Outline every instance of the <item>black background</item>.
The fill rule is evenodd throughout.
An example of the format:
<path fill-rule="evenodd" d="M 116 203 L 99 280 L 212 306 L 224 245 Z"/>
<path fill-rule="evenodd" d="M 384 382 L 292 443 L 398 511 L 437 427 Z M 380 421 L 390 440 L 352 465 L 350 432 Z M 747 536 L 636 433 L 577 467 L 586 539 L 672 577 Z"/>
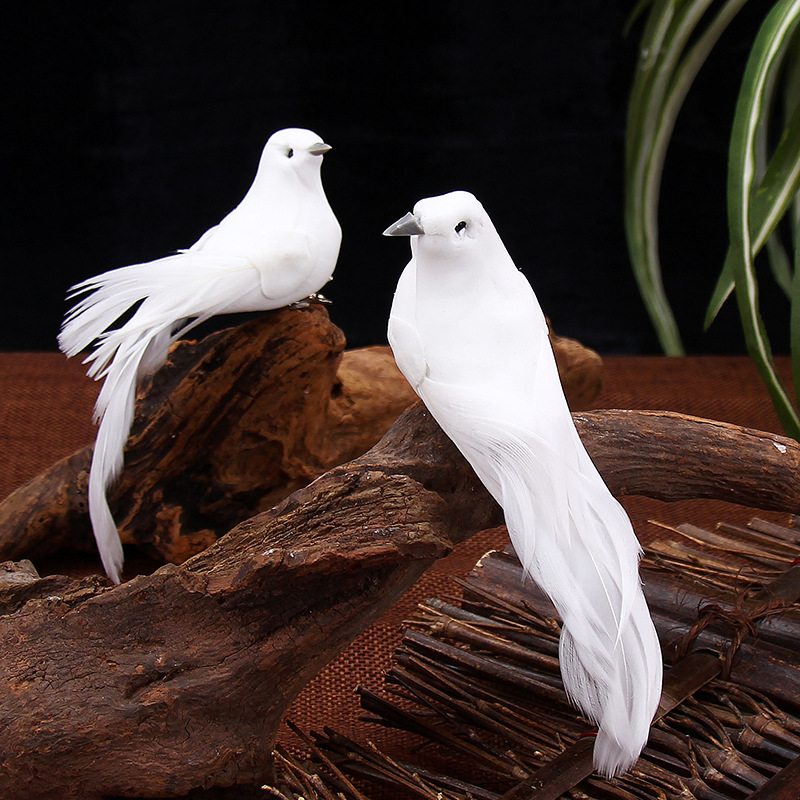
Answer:
<path fill-rule="evenodd" d="M 632 0 L 563 0 L 559 2 L 428 2 L 354 3 L 247 0 L 172 2 L 45 3 L 33 1 L 7 12 L 2 35 L 3 134 L 2 253 L 4 258 L 0 350 L 54 350 L 68 286 L 93 274 L 186 247 L 238 203 L 252 179 L 262 146 L 272 131 L 289 126 L 310 127 L 334 146 L 322 169 L 326 192 L 345 232 L 335 279 L 324 291 L 333 301 L 330 314 L 354 346 L 382 343 L 394 285 L 408 257 L 408 242 L 384 239 L 380 232 L 425 196 L 467 188 L 483 202 L 517 264 L 526 272 L 555 328 L 605 353 L 653 353 L 659 350 L 628 265 L 622 218 L 624 122 L 638 35 L 622 36 Z M 747 48 L 769 3 L 752 0 L 728 32 L 687 100 L 669 157 L 664 187 L 662 250 L 667 288 L 690 352 L 744 352 L 733 302 L 707 335 L 702 332 L 702 315 L 726 250 L 724 189 L 727 137 Z M 764 313 L 782 351 L 787 304 L 771 286 L 762 296 Z"/>

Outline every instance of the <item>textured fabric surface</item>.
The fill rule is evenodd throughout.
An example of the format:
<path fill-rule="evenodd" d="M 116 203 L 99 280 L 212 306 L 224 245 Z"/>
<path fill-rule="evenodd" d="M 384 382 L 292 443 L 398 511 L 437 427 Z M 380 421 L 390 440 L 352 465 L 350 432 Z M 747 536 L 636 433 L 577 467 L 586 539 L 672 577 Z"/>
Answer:
<path fill-rule="evenodd" d="M 0 497 L 4 497 L 58 459 L 90 442 L 95 434 L 90 415 L 99 386 L 84 376 L 84 366 L 55 353 L 0 354 Z M 358 700 L 353 690 L 359 683 L 379 690 L 384 671 L 390 666 L 394 647 L 400 637 L 403 621 L 413 615 L 418 602 L 428 597 L 459 597 L 460 589 L 454 578 L 465 576 L 484 552 L 508 544 L 503 528 L 477 534 L 431 568 L 412 589 L 309 684 L 289 710 L 289 718 L 305 730 L 319 730 L 326 724 L 363 742 L 369 739 L 391 750 L 412 745 L 410 741 L 359 719 Z M 604 389 L 594 406 L 601 408 L 658 409 L 675 411 L 780 433 L 780 424 L 752 363 L 744 357 L 693 357 L 681 360 L 658 357 L 609 357 L 604 360 Z M 624 499 L 638 533 L 644 540 L 657 536 L 660 529 L 649 522 L 652 518 L 668 525 L 685 521 L 712 526 L 717 520 L 745 521 L 758 512 L 718 502 L 701 501 L 667 504 L 640 498 Z M 287 729 L 279 737 L 288 745 L 297 742 Z M 788 380 L 789 366 L 786 360 L 779 360 L 779 368 Z M 784 520 L 786 515 L 760 514 L 764 518 Z M 58 569 L 59 563 L 36 566 Z"/>

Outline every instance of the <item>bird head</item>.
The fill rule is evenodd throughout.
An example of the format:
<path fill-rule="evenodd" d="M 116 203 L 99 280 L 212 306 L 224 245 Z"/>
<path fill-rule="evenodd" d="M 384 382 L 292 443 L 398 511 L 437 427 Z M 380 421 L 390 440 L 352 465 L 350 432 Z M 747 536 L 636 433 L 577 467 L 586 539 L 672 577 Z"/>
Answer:
<path fill-rule="evenodd" d="M 420 237 L 417 247 L 439 253 L 450 252 L 454 255 L 470 250 L 483 232 L 491 223 L 481 204 L 471 193 L 464 191 L 455 191 L 444 195 L 423 199 L 417 202 L 412 213 L 407 214 L 384 231 L 384 235 L 391 236 L 407 235 Z"/>
<path fill-rule="evenodd" d="M 317 134 L 309 130 L 300 128 L 288 128 L 276 132 L 268 140 L 263 150 L 259 167 L 259 171 L 265 170 L 271 173 L 277 172 L 286 174 L 294 173 L 302 180 L 318 180 L 323 155 L 331 149 Z"/>

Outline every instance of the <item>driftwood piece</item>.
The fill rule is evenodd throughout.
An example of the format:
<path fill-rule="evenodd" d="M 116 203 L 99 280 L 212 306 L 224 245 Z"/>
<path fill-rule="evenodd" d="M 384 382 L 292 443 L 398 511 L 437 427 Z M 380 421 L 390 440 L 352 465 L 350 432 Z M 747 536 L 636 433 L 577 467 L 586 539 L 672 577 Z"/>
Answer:
<path fill-rule="evenodd" d="M 500 523 L 502 516 L 461 456 L 421 406 L 406 411 L 377 445 L 360 457 L 329 470 L 270 509 L 254 515 L 180 566 L 169 565 L 111 589 L 99 578 L 38 577 L 30 565 L 6 565 L 0 587 L 0 797 L 179 796 L 199 787 L 257 784 L 269 777 L 273 741 L 283 712 L 308 680 L 399 597 L 430 564 L 475 532 Z M 611 488 L 676 499 L 708 495 L 798 512 L 797 492 L 783 496 L 772 489 L 797 483 L 800 446 L 787 439 L 673 415 L 662 415 L 667 429 L 680 428 L 682 434 L 648 443 L 660 415 L 596 411 L 575 420 Z M 149 453 L 181 475 L 177 449 L 197 439 L 220 440 L 222 416 L 251 420 L 262 433 L 275 419 L 257 406 L 251 375 L 263 369 L 271 379 L 281 363 L 301 381 L 298 403 L 334 411 L 341 338 L 331 333 L 324 310 L 313 307 L 302 311 L 285 311 L 240 329 L 255 337 L 263 328 L 281 341 L 281 352 L 298 346 L 294 360 L 268 353 L 271 366 L 252 367 L 223 334 L 181 373 L 181 348 L 175 348 L 169 370 L 158 374 L 145 400 L 153 414 L 139 418 L 129 454 L 132 471 L 143 463 L 148 425 L 164 419 L 160 441 L 174 441 L 174 451 Z M 223 475 L 234 463 L 248 480 L 250 467 L 268 472 L 269 464 L 242 431 L 235 443 L 219 444 L 228 457 L 206 456 Z M 210 411 L 202 401 L 224 368 L 237 377 L 239 390 Z M 296 447 L 324 454 L 326 438 L 319 424 L 297 434 Z M 330 342 L 312 358 L 298 340 L 319 321 Z M 215 505 L 184 475 L 183 494 L 165 492 L 157 502 L 166 505 L 192 491 L 203 508 Z M 722 470 L 718 485 L 708 485 L 708 463 L 736 464 L 735 475 Z M 160 531 L 156 501 L 142 497 L 142 511 Z M 354 410 L 339 404 L 340 425 L 359 429 Z M 240 499 L 232 481 L 231 497 L 258 505 L 263 484 Z M 173 511 L 165 530 L 190 513 Z M 333 375 L 331 387 L 314 375 Z M 312 383 L 325 399 L 310 397 Z M 76 499 L 70 509 L 82 511 L 80 495 Z"/>
<path fill-rule="evenodd" d="M 142 387 L 121 478 L 110 490 L 109 497 L 124 544 L 137 544 L 158 559 L 178 564 L 209 545 L 236 524 L 264 510 L 334 466 L 361 455 L 374 445 L 416 396 L 398 370 L 388 346 L 343 352 L 345 341 L 341 331 L 331 323 L 323 306 L 313 305 L 305 309 L 283 309 L 195 342 L 181 342 L 173 347 L 168 363 Z M 0 503 L 0 559 L 36 558 L 70 547 L 95 552 L 87 515 L 86 495 L 92 452 L 91 445 L 62 460 Z M 573 340 L 553 336 L 553 345 L 571 408 L 586 408 L 599 392 L 602 366 L 598 355 Z"/>
<path fill-rule="evenodd" d="M 432 562 L 473 533 L 501 522 L 501 514 L 462 458 L 421 405 L 405 412 L 380 443 L 362 457 L 335 468 L 268 511 L 250 519 L 181 566 L 168 565 L 110 590 L 96 580 L 24 579 L 0 590 L 0 726 L 0 796 L 11 797 L 179 796 L 196 787 L 256 783 L 269 777 L 271 748 L 282 713 L 307 681 L 402 594 Z M 714 496 L 729 499 L 739 490 L 749 503 L 760 499 L 766 464 L 774 480 L 789 485 L 798 479 L 800 445 L 786 439 L 674 415 L 665 416 L 683 428 L 683 437 L 660 442 L 660 466 L 652 470 L 647 448 L 630 450 L 616 428 L 651 430 L 653 413 L 594 412 L 577 416 L 580 429 L 610 485 L 624 488 L 632 465 L 638 476 L 636 491 L 657 496 L 664 492 L 666 463 L 682 475 L 670 491 L 672 499 L 693 497 L 695 479 L 703 481 L 709 460 L 736 461 L 738 476 L 722 475 Z M 768 486 L 763 494 L 765 506 L 799 512 L 796 495 L 780 500 Z M 701 453 L 694 444 L 699 441 L 712 448 Z"/>
<path fill-rule="evenodd" d="M 786 568 L 748 595 L 738 591 L 736 606 L 720 601 L 716 592 L 710 594 L 702 587 L 693 585 L 691 579 L 679 580 L 646 554 L 643 588 L 667 663 L 672 664 L 665 670 L 661 700 L 655 716 L 656 721 L 671 712 L 715 678 L 729 671 L 729 679 L 742 688 L 767 696 L 783 708 L 796 714 L 800 707 L 798 700 L 800 676 L 795 662 L 796 636 L 788 649 L 761 636 L 762 622 L 790 609 L 800 597 L 800 567 L 785 559 Z M 502 603 L 511 608 L 525 608 L 547 619 L 557 619 L 558 615 L 549 598 L 536 587 L 526 587 L 521 565 L 515 557 L 495 552 L 481 559 L 465 584 L 465 609 L 476 610 L 485 604 Z M 503 800 L 556 800 L 593 772 L 592 755 L 593 740 L 579 738 L 503 795 Z M 706 562 L 703 553 L 695 553 L 691 560 L 712 570 L 713 562 Z M 735 537 L 727 537 L 727 543 L 732 554 L 741 542 Z M 568 702 L 560 688 L 553 696 L 555 704 Z M 718 740 L 721 759 L 726 743 Z M 730 592 L 735 593 L 736 583 L 730 582 Z M 640 761 L 635 770 L 641 772 L 643 765 Z"/>
<path fill-rule="evenodd" d="M 439 789 L 484 800 L 552 800 L 563 797 L 600 798 L 744 798 L 746 787 L 773 785 L 777 793 L 758 793 L 758 797 L 799 797 L 783 777 L 771 777 L 782 767 L 797 779 L 800 674 L 794 654 L 797 634 L 788 650 L 769 642 L 763 635 L 763 624 L 791 608 L 800 594 L 800 566 L 792 563 L 797 551 L 797 529 L 753 519 L 745 528 L 720 523 L 708 537 L 721 552 L 743 553 L 756 535 L 765 551 L 781 552 L 782 571 L 773 571 L 753 582 L 747 595 L 742 594 L 738 574 L 744 557 L 722 566 L 711 550 L 694 550 L 681 561 L 717 578 L 715 588 L 697 583 L 645 553 L 644 589 L 665 654 L 671 653 L 670 640 L 681 639 L 694 651 L 674 659 L 665 674 L 661 702 L 647 747 L 631 771 L 609 782 L 592 775 L 593 728 L 567 700 L 558 666 L 559 616 L 547 596 L 526 580 L 519 560 L 505 551 L 484 554 L 462 585 L 463 597 L 459 604 L 428 597 L 409 620 L 380 694 L 359 686 L 361 707 L 375 723 L 412 734 L 452 757 L 431 757 L 430 748 L 420 747 L 396 760 L 333 733 L 313 734 L 316 744 L 308 770 L 324 778 L 336 773 L 330 766 L 399 794 L 419 776 L 428 786 L 417 795 L 434 800 Z M 739 597 L 736 613 L 728 614 L 718 604 L 718 593 L 724 586 L 725 594 Z M 286 771 L 284 762 L 283 779 L 302 778 L 301 770 Z M 688 586 L 695 588 L 690 600 L 682 597 Z M 308 796 L 321 800 L 326 794 L 309 791 Z M 345 793 L 348 798 L 363 800 L 357 792 Z M 725 681 L 713 678 L 731 669 Z"/>
<path fill-rule="evenodd" d="M 572 413 L 575 424 L 591 456 L 615 496 L 642 495 L 665 501 L 702 498 L 722 500 L 762 509 L 796 512 L 800 507 L 800 447 L 795 440 L 774 434 L 717 421 L 708 420 L 672 412 L 615 410 L 599 413 Z M 620 457 L 625 451 L 630 455 L 627 459 Z"/>

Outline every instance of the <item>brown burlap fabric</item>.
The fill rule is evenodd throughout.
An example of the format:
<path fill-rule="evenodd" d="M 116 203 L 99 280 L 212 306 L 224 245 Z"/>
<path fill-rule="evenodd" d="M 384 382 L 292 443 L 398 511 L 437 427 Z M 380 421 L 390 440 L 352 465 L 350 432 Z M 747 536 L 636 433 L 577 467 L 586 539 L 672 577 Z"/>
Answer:
<path fill-rule="evenodd" d="M 17 354 L 0 354 L 0 498 L 20 486 L 55 461 L 93 440 L 92 408 L 99 386 L 84 376 L 84 366 L 57 353 Z M 405 620 L 413 614 L 417 603 L 427 597 L 459 596 L 459 589 L 452 576 L 465 576 L 479 557 L 490 548 L 504 547 L 507 542 L 503 529 L 480 533 L 434 566 L 416 586 L 308 685 L 291 708 L 289 717 L 306 731 L 328 725 L 363 742 L 368 738 L 394 750 L 407 744 L 392 733 L 360 721 L 354 687 L 359 683 L 378 689 Z M 595 405 L 599 408 L 665 409 L 776 432 L 782 430 L 752 363 L 744 357 L 694 357 L 680 360 L 660 357 L 610 357 L 605 359 L 604 388 Z M 702 501 L 669 505 L 639 498 L 624 500 L 640 537 L 646 539 L 658 535 L 658 529 L 648 523 L 651 518 L 671 525 L 687 521 L 712 526 L 717 520 L 744 521 L 756 512 L 719 503 Z M 788 360 L 779 359 L 780 372 L 789 378 Z M 36 564 L 43 572 L 59 569 L 59 564 Z M 296 742 L 288 730 L 282 736 L 287 745 Z M 775 515 L 759 515 L 773 519 L 786 519 Z"/>

